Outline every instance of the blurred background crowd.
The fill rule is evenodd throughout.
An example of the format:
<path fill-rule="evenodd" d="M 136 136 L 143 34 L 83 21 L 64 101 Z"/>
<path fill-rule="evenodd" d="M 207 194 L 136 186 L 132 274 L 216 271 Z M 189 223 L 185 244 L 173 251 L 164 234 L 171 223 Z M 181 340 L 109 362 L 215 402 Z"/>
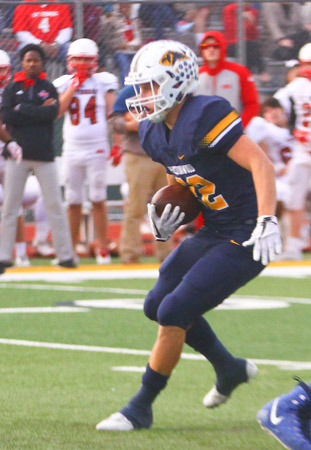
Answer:
<path fill-rule="evenodd" d="M 125 99 L 133 94 L 124 90 L 124 81 L 135 53 L 141 46 L 153 40 L 170 39 L 181 41 L 193 49 L 198 56 L 200 65 L 200 88 L 198 94 L 221 95 L 228 99 L 241 115 L 246 132 L 266 151 L 275 163 L 277 175 L 283 187 L 279 192 L 279 217 L 282 222 L 284 245 L 283 259 L 303 259 L 303 251 L 310 250 L 311 175 L 307 170 L 302 186 L 291 182 L 291 173 L 288 169 L 289 161 L 296 160 L 295 143 L 306 144 L 309 138 L 296 132 L 297 125 L 292 123 L 291 95 L 285 88 L 300 76 L 301 48 L 311 42 L 311 2 L 222 1 L 174 2 L 106 3 L 78 0 L 68 3 L 5 0 L 0 2 L 0 48 L 9 55 L 12 73 L 21 71 L 19 52 L 28 44 L 38 44 L 46 54 L 45 70 L 51 82 L 67 73 L 67 55 L 71 42 L 85 37 L 96 42 L 98 50 L 98 72 L 108 72 L 117 78 L 116 101 L 108 120 L 111 152 L 106 170 L 108 233 L 109 251 L 112 256 L 119 255 L 123 264 L 138 263 L 143 255 L 155 254 L 161 262 L 171 248 L 155 248 L 145 213 L 145 205 L 155 191 L 165 183 L 165 173 L 156 167 L 149 167 L 150 162 L 137 141 L 137 129 L 126 114 Z M 15 259 L 16 265 L 29 265 L 29 257 L 36 256 L 52 257 L 54 253 L 49 227 L 46 222 L 42 197 L 35 195 L 23 211 L 26 224 L 26 258 Z M 101 238 L 95 234 L 92 213 L 94 206 L 88 197 L 88 187 L 86 182 L 78 236 L 74 251 L 81 256 L 95 255 L 96 243 Z M 62 177 L 63 117 L 55 120 L 54 147 L 60 170 L 60 184 L 64 190 Z M 201 225 L 195 223 L 180 231 L 172 245 Z M 299 207 L 293 206 L 295 188 L 302 191 Z M 311 85 L 310 81 L 309 105 L 305 102 L 305 117 L 311 112 Z M 310 169 L 311 162 L 307 160 L 302 163 Z M 143 179 L 144 166 L 149 175 Z M 308 64 L 308 55 L 302 60 Z M 97 263 L 106 263 L 99 257 Z M 145 194 L 137 199 L 142 190 Z"/>

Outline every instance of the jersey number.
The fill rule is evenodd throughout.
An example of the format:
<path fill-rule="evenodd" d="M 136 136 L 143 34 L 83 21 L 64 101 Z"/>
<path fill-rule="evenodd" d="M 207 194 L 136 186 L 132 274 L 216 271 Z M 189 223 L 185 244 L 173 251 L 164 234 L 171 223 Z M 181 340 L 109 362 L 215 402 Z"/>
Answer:
<path fill-rule="evenodd" d="M 96 112 L 96 98 L 95 96 L 91 96 L 87 104 L 84 109 L 84 117 L 90 119 L 90 123 L 93 124 L 97 123 Z M 78 98 L 77 97 L 73 97 L 69 109 L 70 116 L 72 125 L 78 125 L 80 122 L 80 102 Z"/>
<path fill-rule="evenodd" d="M 46 18 L 42 18 L 42 19 L 38 25 L 38 28 L 44 33 L 48 33 L 50 31 L 50 27 L 49 18 L 45 17 Z"/>
<path fill-rule="evenodd" d="M 194 195 L 199 198 L 201 202 L 211 209 L 216 210 L 220 210 L 228 207 L 228 204 L 222 195 L 214 196 L 216 189 L 215 184 L 197 175 L 193 175 L 186 178 L 186 184 L 181 178 L 175 178 L 178 182 L 185 185 L 187 184 Z"/>

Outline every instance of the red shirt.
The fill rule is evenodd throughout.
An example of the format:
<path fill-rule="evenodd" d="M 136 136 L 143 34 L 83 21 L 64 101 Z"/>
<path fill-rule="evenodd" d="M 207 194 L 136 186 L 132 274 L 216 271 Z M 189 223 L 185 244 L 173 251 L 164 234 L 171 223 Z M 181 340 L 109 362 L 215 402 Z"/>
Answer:
<path fill-rule="evenodd" d="M 233 3 L 224 7 L 223 11 L 223 15 L 224 33 L 227 45 L 234 44 L 238 42 L 238 3 Z M 259 35 L 258 30 L 258 11 L 254 8 L 244 7 L 243 11 L 249 12 L 253 14 L 254 20 L 253 24 L 244 18 L 245 40 L 257 40 Z"/>
<path fill-rule="evenodd" d="M 14 13 L 13 24 L 13 32 L 16 33 L 22 31 L 28 31 L 36 37 L 46 43 L 50 43 L 54 42 L 60 30 L 72 27 L 72 22 L 70 12 L 68 5 L 60 4 L 51 4 L 47 5 L 31 4 L 27 1 L 27 3 L 17 6 Z"/>

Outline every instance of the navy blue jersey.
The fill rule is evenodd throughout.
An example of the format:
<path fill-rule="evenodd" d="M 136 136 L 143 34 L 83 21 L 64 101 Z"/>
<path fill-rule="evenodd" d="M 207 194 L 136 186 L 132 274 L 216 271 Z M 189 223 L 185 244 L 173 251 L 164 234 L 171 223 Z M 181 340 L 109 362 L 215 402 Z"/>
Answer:
<path fill-rule="evenodd" d="M 237 164 L 227 156 L 228 152 L 241 136 L 243 131 L 240 117 L 227 100 L 217 96 L 190 96 L 181 109 L 173 129 L 169 132 L 164 122 L 156 124 L 146 120 L 139 125 L 139 134 L 143 148 L 152 159 L 164 165 L 168 173 L 173 175 L 180 184 L 188 185 L 192 192 L 200 201 L 203 205 L 203 216 L 206 223 L 218 225 L 237 224 L 257 217 L 257 200 L 251 173 Z"/>

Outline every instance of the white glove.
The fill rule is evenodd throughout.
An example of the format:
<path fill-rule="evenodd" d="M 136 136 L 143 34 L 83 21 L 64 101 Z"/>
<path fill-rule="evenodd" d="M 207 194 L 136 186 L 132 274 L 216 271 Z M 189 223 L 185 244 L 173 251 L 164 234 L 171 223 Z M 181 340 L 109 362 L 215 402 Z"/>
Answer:
<path fill-rule="evenodd" d="M 279 228 L 277 218 L 274 216 L 269 216 L 265 215 L 257 218 L 257 224 L 251 235 L 250 239 L 246 241 L 241 244 L 245 247 L 249 246 L 254 245 L 253 252 L 253 259 L 256 261 L 261 261 L 263 265 L 267 265 L 267 264 L 275 259 L 275 255 L 280 254 L 282 250 L 282 246 Z"/>
<path fill-rule="evenodd" d="M 160 218 L 156 213 L 156 208 L 154 204 L 149 203 L 147 206 L 149 218 L 155 240 L 160 241 L 167 241 L 178 227 L 183 220 L 186 213 L 180 211 L 180 207 L 178 206 L 175 207 L 171 213 L 172 208 L 172 204 L 167 204 L 164 209 Z"/>
<path fill-rule="evenodd" d="M 11 158 L 15 160 L 18 165 L 22 160 L 23 155 L 23 151 L 21 147 L 18 145 L 16 141 L 12 140 L 5 144 L 2 154 L 5 158 Z"/>

